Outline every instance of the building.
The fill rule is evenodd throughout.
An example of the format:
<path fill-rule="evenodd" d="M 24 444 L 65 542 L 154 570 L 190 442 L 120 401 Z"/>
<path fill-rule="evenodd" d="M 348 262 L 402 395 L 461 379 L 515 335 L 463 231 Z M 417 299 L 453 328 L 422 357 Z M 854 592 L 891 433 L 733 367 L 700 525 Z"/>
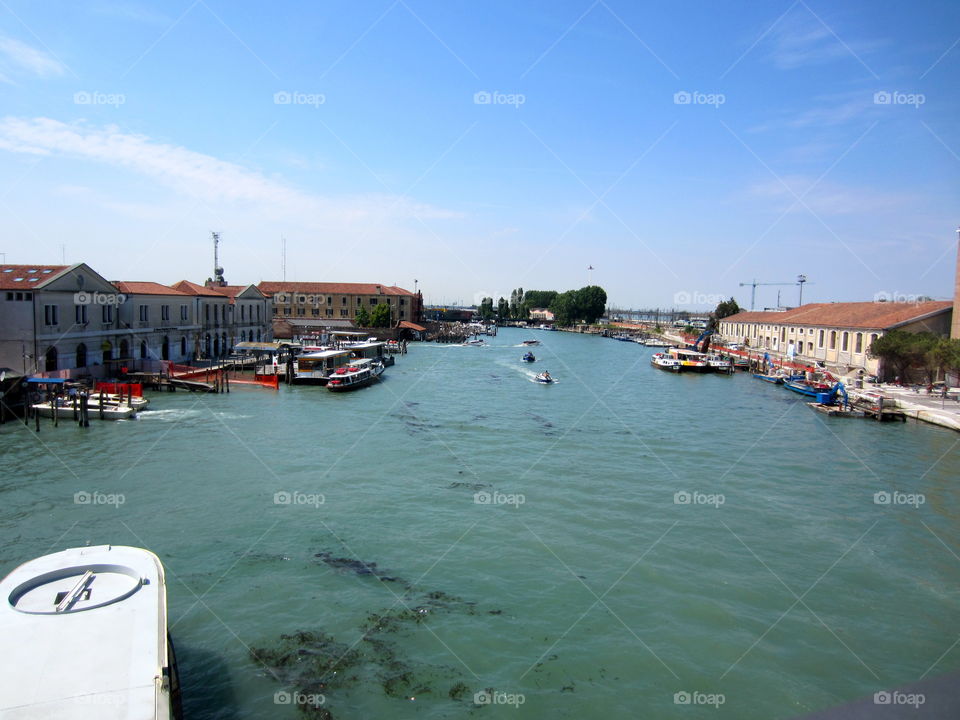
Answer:
<path fill-rule="evenodd" d="M 153 282 L 125 281 L 115 281 L 113 284 L 123 296 L 123 301 L 117 308 L 119 324 L 115 341 L 117 345 L 116 360 L 128 368 L 149 369 L 153 365 L 144 361 L 160 360 L 181 363 L 189 361 L 193 358 L 198 326 L 191 296 L 174 288 Z"/>
<path fill-rule="evenodd" d="M 554 322 L 555 318 L 554 313 L 545 308 L 531 308 L 529 311 L 529 320 Z"/>
<path fill-rule="evenodd" d="M 222 357 L 230 353 L 232 348 L 239 342 L 250 341 L 269 341 L 273 339 L 271 299 L 255 285 L 240 286 L 211 281 L 201 285 L 183 279 L 171 287 L 190 297 L 195 317 L 198 321 L 193 345 L 195 349 L 194 355 L 197 359 Z"/>
<path fill-rule="evenodd" d="M 390 309 L 390 327 L 394 326 L 403 321 L 417 322 L 421 319 L 422 295 L 396 286 L 366 283 L 284 282 L 266 281 L 258 284 L 258 289 L 266 296 L 272 300 L 273 316 L 279 319 L 313 320 L 322 325 L 327 321 L 340 320 L 353 321 L 361 307 L 365 307 L 369 313 L 377 304 L 387 304 Z"/>
<path fill-rule="evenodd" d="M 843 374 L 860 368 L 871 374 L 879 371 L 879 360 L 869 356 L 870 345 L 881 335 L 895 329 L 910 332 L 926 331 L 946 336 L 950 329 L 953 305 L 952 301 L 930 301 L 917 303 L 878 302 L 814 303 L 780 312 L 764 312 L 746 311 L 721 319 L 718 324 L 718 334 L 727 342 L 741 344 L 745 349 L 765 352 L 801 363 L 821 362 Z"/>

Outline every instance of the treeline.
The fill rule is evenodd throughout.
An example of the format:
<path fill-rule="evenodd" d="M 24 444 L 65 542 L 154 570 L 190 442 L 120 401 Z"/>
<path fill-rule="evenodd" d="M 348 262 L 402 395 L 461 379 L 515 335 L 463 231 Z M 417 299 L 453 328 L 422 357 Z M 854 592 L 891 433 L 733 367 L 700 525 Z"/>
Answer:
<path fill-rule="evenodd" d="M 576 290 L 570 290 L 562 293 L 552 290 L 535 290 L 525 291 L 521 288 L 513 289 L 509 300 L 503 297 L 499 298 L 495 307 L 492 297 L 483 298 L 478 311 L 484 321 L 496 320 L 501 321 L 511 320 L 524 321 L 529 319 L 531 308 L 545 308 L 554 314 L 556 325 L 570 325 L 578 322 L 593 323 L 605 313 L 607 296 L 602 287 L 590 285 Z"/>
<path fill-rule="evenodd" d="M 908 381 L 912 374 L 921 373 L 926 382 L 930 383 L 944 378 L 947 372 L 960 373 L 960 339 L 951 339 L 928 332 L 911 333 L 900 330 L 893 330 L 874 341 L 869 349 L 871 356 L 883 359 L 886 370 L 887 379 L 894 375 L 904 382 Z"/>

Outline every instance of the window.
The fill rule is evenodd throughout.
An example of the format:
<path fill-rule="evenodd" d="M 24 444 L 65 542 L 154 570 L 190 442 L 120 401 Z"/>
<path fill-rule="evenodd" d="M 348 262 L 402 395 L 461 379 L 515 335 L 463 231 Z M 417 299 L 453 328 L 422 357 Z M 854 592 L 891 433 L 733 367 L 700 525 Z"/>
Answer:
<path fill-rule="evenodd" d="M 181 349 L 180 352 L 181 356 L 187 356 L 187 340 L 185 336 L 180 339 L 181 341 L 180 345 Z"/>
<path fill-rule="evenodd" d="M 257 315 L 257 319 L 258 323 L 260 320 L 260 305 L 257 305 L 256 310 L 257 310 L 256 317 Z"/>
<path fill-rule="evenodd" d="M 837 335 L 836 331 L 831 331 L 830 335 L 829 350 L 836 350 L 836 345 Z"/>
<path fill-rule="evenodd" d="M 348 304 L 348 300 L 346 296 L 343 296 L 342 299 L 342 305 L 345 306 Z"/>
<path fill-rule="evenodd" d="M 405 305 L 405 298 L 401 297 L 399 300 L 399 304 L 401 307 Z"/>
<path fill-rule="evenodd" d="M 844 331 L 842 335 L 842 345 L 841 349 L 843 352 L 847 352 L 849 347 L 849 332 Z"/>
<path fill-rule="evenodd" d="M 241 321 L 245 321 L 245 305 L 241 305 L 240 307 L 241 313 Z"/>
<path fill-rule="evenodd" d="M 161 305 L 161 321 L 165 322 L 169 322 L 170 318 L 170 305 Z"/>
<path fill-rule="evenodd" d="M 319 308 L 313 308 L 312 311 L 312 315 L 316 317 L 320 315 L 320 311 Z"/>
<path fill-rule="evenodd" d="M 188 305 L 180 305 L 180 320 L 185 323 L 188 319 Z"/>
<path fill-rule="evenodd" d="M 371 297 L 369 300 L 369 304 L 374 307 L 377 303 L 377 299 L 375 297 Z"/>
<path fill-rule="evenodd" d="M 362 303 L 362 299 L 361 297 L 357 297 L 356 300 L 357 305 L 361 305 Z"/>
<path fill-rule="evenodd" d="M 854 353 L 858 354 L 862 353 L 863 339 L 863 333 L 856 333 L 855 338 L 855 346 Z"/>
<path fill-rule="evenodd" d="M 44 323 L 48 326 L 53 326 L 58 325 L 59 319 L 58 306 L 54 305 L 44 305 Z"/>
<path fill-rule="evenodd" d="M 209 324 L 210 320 L 210 306 L 205 304 L 204 308 L 205 314 L 204 312 L 205 318 L 205 324 Z"/>
<path fill-rule="evenodd" d="M 13 301 L 14 299 L 14 294 L 15 293 L 7 291 L 9 292 L 6 292 L 6 300 L 9 301 Z"/>
<path fill-rule="evenodd" d="M 149 307 L 146 305 L 139 305 L 139 319 L 142 323 L 148 321 L 149 313 Z"/>
<path fill-rule="evenodd" d="M 45 371 L 49 372 L 58 370 L 57 362 L 58 358 L 58 353 L 56 347 L 50 346 L 45 353 Z"/>
<path fill-rule="evenodd" d="M 101 317 L 103 323 L 111 323 L 113 320 L 113 305 L 102 305 L 101 308 Z"/>
<path fill-rule="evenodd" d="M 785 342 L 786 338 L 786 330 L 785 328 L 781 330 L 780 342 Z"/>
<path fill-rule="evenodd" d="M 299 295 L 298 301 L 299 303 L 303 303 L 306 302 L 306 296 L 301 295 L 300 297 Z"/>
<path fill-rule="evenodd" d="M 331 308 L 327 308 L 325 312 L 327 318 L 328 317 L 333 317 L 333 309 Z"/>
<path fill-rule="evenodd" d="M 348 310 L 346 309 L 341 309 L 340 312 L 341 317 L 348 317 Z"/>
<path fill-rule="evenodd" d="M 148 355 L 148 351 L 146 342 L 142 341 L 140 345 L 140 359 L 147 359 Z"/>
<path fill-rule="evenodd" d="M 23 299 L 29 302 L 32 298 L 32 293 L 30 292 L 27 292 L 23 293 Z M 19 292 L 18 295 L 19 297 Z"/>
<path fill-rule="evenodd" d="M 824 345 L 825 332 L 824 330 L 820 330 L 818 334 L 818 347 L 823 349 Z"/>
<path fill-rule="evenodd" d="M 304 316 L 305 314 L 305 310 L 302 308 L 298 308 L 297 311 L 297 315 L 300 316 Z"/>
<path fill-rule="evenodd" d="M 326 303 L 327 305 L 331 305 L 333 304 L 333 300 L 332 296 L 326 296 Z"/>
<path fill-rule="evenodd" d="M 75 364 L 77 368 L 84 368 L 87 364 L 87 353 L 86 344 L 80 343 L 76 349 L 75 356 L 76 360 Z"/>
<path fill-rule="evenodd" d="M 76 324 L 82 325 L 88 323 L 87 316 L 87 305 L 75 305 L 75 320 Z"/>
<path fill-rule="evenodd" d="M 870 346 L 867 347 L 868 352 L 871 346 L 872 348 L 872 344 L 878 339 L 878 334 L 875 333 L 870 335 Z"/>

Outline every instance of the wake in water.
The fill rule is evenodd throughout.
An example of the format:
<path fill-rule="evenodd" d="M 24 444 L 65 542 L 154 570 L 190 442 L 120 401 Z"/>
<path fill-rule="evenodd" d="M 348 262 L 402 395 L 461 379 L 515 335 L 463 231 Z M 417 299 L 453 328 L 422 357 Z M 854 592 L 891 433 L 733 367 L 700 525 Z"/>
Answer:
<path fill-rule="evenodd" d="M 498 359 L 495 364 L 521 374 L 531 382 L 538 384 L 547 384 L 538 382 L 536 378 L 540 373 L 529 369 L 529 365 L 533 365 L 535 363 L 527 363 L 520 360 L 513 362 L 503 359 Z M 553 382 L 549 384 L 558 384 L 560 381 L 553 377 Z"/>

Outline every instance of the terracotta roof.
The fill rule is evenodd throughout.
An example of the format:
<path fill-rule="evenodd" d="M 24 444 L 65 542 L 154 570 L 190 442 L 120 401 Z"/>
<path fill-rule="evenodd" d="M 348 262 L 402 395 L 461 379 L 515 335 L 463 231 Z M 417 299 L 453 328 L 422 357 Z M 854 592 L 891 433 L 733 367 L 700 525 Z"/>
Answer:
<path fill-rule="evenodd" d="M 414 296 L 412 292 L 399 287 L 373 283 L 342 283 L 263 281 L 256 286 L 265 294 L 271 296 L 278 292 L 286 292 L 316 294 L 363 295 Z M 382 292 L 378 292 L 379 287 Z"/>
<path fill-rule="evenodd" d="M 0 265 L 0 289 L 15 290 L 28 290 L 32 287 L 36 287 L 58 275 L 72 266 L 62 265 L 5 265 Z"/>
<path fill-rule="evenodd" d="M 184 280 L 172 284 L 173 288 L 189 295 L 205 296 L 210 297 L 229 297 L 217 291 L 216 290 Z"/>
<path fill-rule="evenodd" d="M 724 318 L 719 322 L 756 323 L 767 324 L 888 330 L 904 324 L 949 311 L 953 306 L 952 301 L 928 301 L 916 303 L 882 302 L 814 303 L 782 312 L 766 311 L 746 311 Z"/>
<path fill-rule="evenodd" d="M 123 294 L 159 295 L 186 295 L 188 294 L 174 288 L 153 282 L 127 281 L 111 281 Z"/>
<path fill-rule="evenodd" d="M 249 287 L 251 285 L 228 285 L 224 286 L 219 286 L 211 289 L 228 297 L 235 298 Z M 259 289 L 255 284 L 253 287 Z"/>

